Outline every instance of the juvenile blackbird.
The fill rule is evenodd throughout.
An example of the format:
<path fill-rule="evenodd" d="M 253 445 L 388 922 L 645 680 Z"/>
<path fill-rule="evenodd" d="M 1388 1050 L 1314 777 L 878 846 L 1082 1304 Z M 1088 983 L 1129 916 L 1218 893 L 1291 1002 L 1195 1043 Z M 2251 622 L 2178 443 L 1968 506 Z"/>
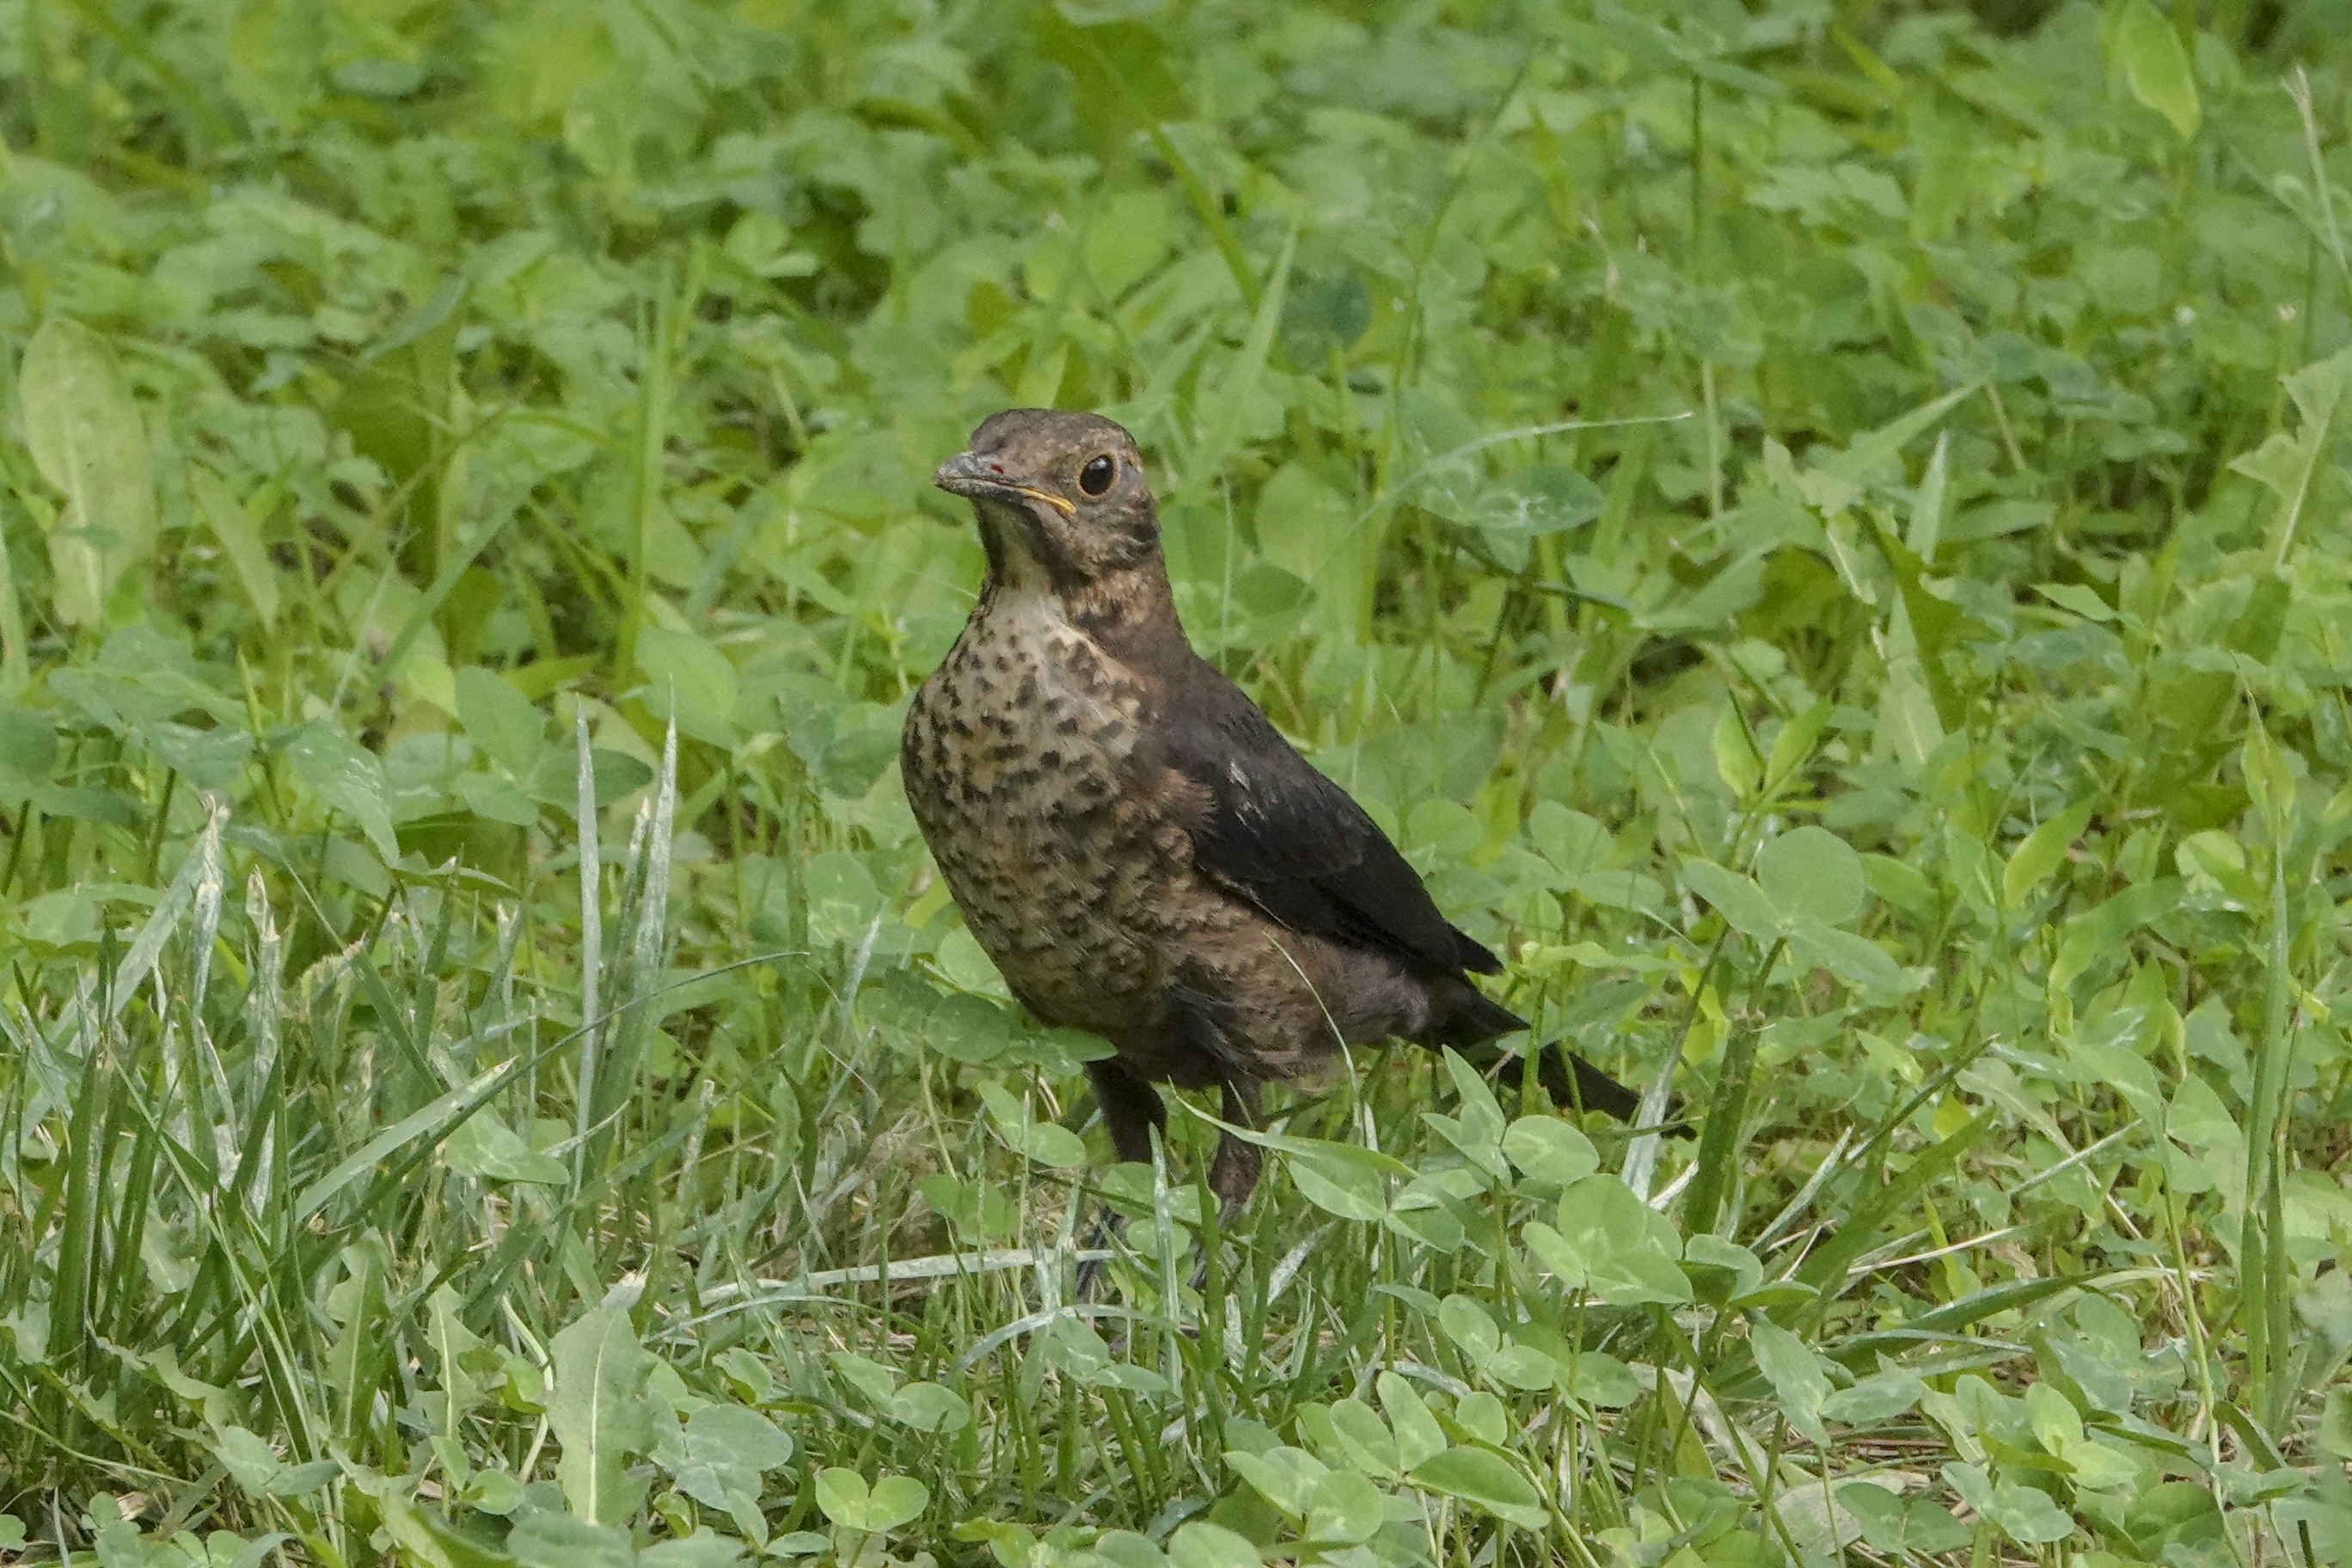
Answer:
<path fill-rule="evenodd" d="M 1499 972 L 1496 954 L 1445 921 L 1411 866 L 1357 803 L 1300 756 L 1242 690 L 1192 650 L 1181 626 L 1162 558 L 1155 504 L 1134 439 L 1113 421 L 1083 414 L 1015 408 L 988 418 L 934 482 L 973 501 L 988 564 L 979 600 L 952 650 L 914 699 L 901 739 L 902 776 L 914 814 L 966 921 L 1018 999 L 1041 1020 L 1100 1034 L 1118 1053 L 1087 1068 L 1118 1157 L 1145 1163 L 1167 1111 L 1152 1083 L 1221 1089 L 1225 1121 L 1254 1126 L 1260 1085 L 1327 1077 L 1347 1045 L 1400 1038 L 1472 1051 L 1528 1025 L 1475 988 L 1466 974 Z M 1630 1120 L 1638 1097 L 1572 1054 L 1555 1048 L 1538 1060 L 1550 1095 Z M 1211 1165 L 1211 1187 L 1229 1205 L 1245 1201 L 1260 1175 L 1255 1147 L 1225 1135 Z"/>

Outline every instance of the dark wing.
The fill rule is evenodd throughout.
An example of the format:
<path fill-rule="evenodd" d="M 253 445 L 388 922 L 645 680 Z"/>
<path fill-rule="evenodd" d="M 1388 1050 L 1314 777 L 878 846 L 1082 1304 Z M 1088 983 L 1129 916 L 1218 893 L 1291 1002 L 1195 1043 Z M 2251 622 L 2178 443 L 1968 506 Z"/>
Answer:
<path fill-rule="evenodd" d="M 1360 805 L 1304 759 L 1239 689 L 1203 663 L 1171 684 L 1166 707 L 1153 731 L 1152 756 L 1206 792 L 1208 807 L 1192 830 L 1197 863 L 1204 871 L 1288 928 L 1392 953 L 1418 973 L 1498 973 L 1503 967 L 1494 953 L 1454 927 L 1439 911 L 1420 878 Z"/>

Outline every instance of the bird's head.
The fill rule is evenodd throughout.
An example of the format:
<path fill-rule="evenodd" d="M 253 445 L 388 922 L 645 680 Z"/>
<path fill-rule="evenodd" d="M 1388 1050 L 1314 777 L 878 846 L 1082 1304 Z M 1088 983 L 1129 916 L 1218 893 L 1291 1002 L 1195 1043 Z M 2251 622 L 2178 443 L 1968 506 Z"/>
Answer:
<path fill-rule="evenodd" d="M 940 466 L 934 484 L 973 501 L 993 581 L 1009 587 L 1038 586 L 1066 595 L 1159 561 L 1160 535 L 1156 509 L 1136 444 L 1127 429 L 1091 414 L 1022 408 L 997 413 L 974 429 L 968 449 Z"/>

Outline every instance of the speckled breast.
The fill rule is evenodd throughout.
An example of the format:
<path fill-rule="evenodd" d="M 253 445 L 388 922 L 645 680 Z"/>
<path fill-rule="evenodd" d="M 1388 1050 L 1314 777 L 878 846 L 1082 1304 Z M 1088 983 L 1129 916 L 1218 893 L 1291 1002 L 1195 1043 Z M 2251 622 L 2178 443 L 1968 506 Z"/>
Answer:
<path fill-rule="evenodd" d="M 1129 791 L 1129 759 L 1137 742 L 1141 684 L 1065 620 L 1050 595 L 997 593 L 983 600 L 952 650 L 911 704 L 902 741 L 902 777 L 919 825 L 973 934 L 1025 1003 L 1050 1021 L 1116 1037 L 1140 1025 L 1139 1009 L 1158 981 L 1155 936 L 1170 885 L 1190 857 L 1181 829 L 1159 820 Z"/>

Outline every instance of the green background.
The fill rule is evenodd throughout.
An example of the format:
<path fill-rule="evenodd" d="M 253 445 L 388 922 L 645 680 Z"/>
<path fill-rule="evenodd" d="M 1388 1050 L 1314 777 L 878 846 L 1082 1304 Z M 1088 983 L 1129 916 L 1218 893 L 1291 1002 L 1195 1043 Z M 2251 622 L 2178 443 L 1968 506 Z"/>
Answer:
<path fill-rule="evenodd" d="M 0 1552 L 114 1563 L 711 1562 L 1539 1563 L 1690 1568 L 1968 1560 L 2221 1568 L 2352 1551 L 2352 1396 L 2343 844 L 2352 826 L 2347 426 L 2351 14 L 2340 1 L 1930 8 L 1861 3 L 725 5 L 8 0 L 0 29 Z M 970 607 L 982 561 L 964 508 L 925 482 L 981 416 L 1014 402 L 1108 410 L 1147 448 L 1191 634 L 1395 835 L 1453 917 L 1513 961 L 1499 994 L 1616 1073 L 1678 1093 L 1706 1136 L 1638 1139 L 1422 1053 L 1370 1053 L 1332 1093 L 1289 1101 L 1261 1197 L 1222 1235 L 1198 1185 L 1213 1129 L 1179 1111 L 1165 1172 L 1112 1166 L 1078 1067 L 1100 1045 L 1023 1020 L 935 880 L 896 783 L 898 717 Z M 1103 1195 L 1129 1217 L 1106 1289 L 1075 1301 L 1066 1248 Z"/>

